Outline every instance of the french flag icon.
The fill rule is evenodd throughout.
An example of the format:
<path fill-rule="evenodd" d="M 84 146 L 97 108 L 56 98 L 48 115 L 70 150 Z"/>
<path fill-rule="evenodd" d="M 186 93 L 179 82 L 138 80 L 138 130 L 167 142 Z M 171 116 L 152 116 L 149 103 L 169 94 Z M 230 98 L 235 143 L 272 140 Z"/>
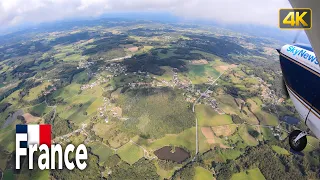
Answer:
<path fill-rule="evenodd" d="M 39 146 L 43 144 L 46 144 L 50 149 L 51 145 L 51 125 L 46 124 L 42 124 L 38 125 L 39 124 L 35 124 L 33 125 L 16 125 L 16 134 L 25 134 L 27 137 L 27 141 L 21 141 L 20 143 L 20 147 L 23 148 L 28 148 L 30 144 L 31 145 L 37 144 Z"/>

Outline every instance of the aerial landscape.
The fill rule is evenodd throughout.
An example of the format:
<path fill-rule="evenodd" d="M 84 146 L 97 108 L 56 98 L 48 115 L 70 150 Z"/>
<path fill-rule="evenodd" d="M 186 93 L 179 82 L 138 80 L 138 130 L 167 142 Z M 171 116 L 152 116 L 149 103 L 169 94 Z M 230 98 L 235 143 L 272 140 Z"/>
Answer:
<path fill-rule="evenodd" d="M 319 140 L 309 135 L 307 148 L 300 154 L 290 152 L 287 135 L 295 128 L 306 129 L 305 125 L 298 120 L 299 116 L 290 100 L 283 89 L 281 70 L 276 49 L 285 43 L 273 38 L 251 35 L 220 27 L 182 23 L 167 23 L 155 21 L 116 19 L 103 18 L 98 20 L 66 22 L 0 36 L 0 179 L 159 179 L 193 179 L 197 180 L 218 179 L 320 179 L 320 157 Z M 15 124 L 45 124 L 52 125 L 52 142 L 62 144 L 85 144 L 89 151 L 88 166 L 85 170 L 29 170 L 27 158 L 23 161 L 21 170 L 15 170 Z"/>

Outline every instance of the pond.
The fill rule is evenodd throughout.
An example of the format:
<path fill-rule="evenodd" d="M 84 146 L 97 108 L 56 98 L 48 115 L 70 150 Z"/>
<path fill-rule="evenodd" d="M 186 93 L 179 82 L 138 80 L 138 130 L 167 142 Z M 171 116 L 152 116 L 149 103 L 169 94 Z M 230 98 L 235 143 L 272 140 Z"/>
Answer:
<path fill-rule="evenodd" d="M 182 148 L 176 147 L 175 148 L 174 152 L 172 152 L 172 147 L 168 146 L 165 146 L 155 151 L 154 153 L 159 159 L 164 160 L 170 160 L 176 162 L 180 164 L 181 163 L 185 160 L 190 157 L 190 155 L 187 151 Z"/>
<path fill-rule="evenodd" d="M 300 120 L 294 117 L 290 116 L 287 115 L 287 116 L 282 117 L 280 120 L 287 123 L 287 124 L 296 125 L 300 123 Z"/>

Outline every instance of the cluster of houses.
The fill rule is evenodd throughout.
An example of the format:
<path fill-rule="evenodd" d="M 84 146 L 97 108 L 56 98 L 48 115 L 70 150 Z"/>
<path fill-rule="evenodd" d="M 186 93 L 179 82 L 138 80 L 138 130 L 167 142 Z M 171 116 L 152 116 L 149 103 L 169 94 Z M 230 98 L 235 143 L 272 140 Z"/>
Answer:
<path fill-rule="evenodd" d="M 268 84 L 259 77 L 257 77 L 258 81 L 259 81 L 259 85 L 255 85 L 258 86 L 262 89 L 261 96 L 264 100 L 268 101 L 272 101 L 274 103 L 280 104 L 284 102 L 284 99 L 283 98 L 277 99 L 277 95 L 276 97 L 275 91 L 270 89 L 271 86 L 272 85 Z M 277 100 L 275 101 L 276 98 Z"/>
<path fill-rule="evenodd" d="M 269 127 L 271 130 L 275 138 L 276 136 L 280 141 L 283 140 L 281 135 L 282 133 L 280 128 L 280 124 L 276 127 Z"/>
<path fill-rule="evenodd" d="M 91 89 L 96 86 L 100 85 L 102 83 L 108 82 L 108 79 L 105 78 L 101 76 L 97 75 L 97 81 L 93 82 L 94 83 L 82 85 L 80 89 L 83 90 L 89 89 L 89 88 Z"/>
<path fill-rule="evenodd" d="M 51 87 L 47 90 L 43 92 L 44 97 L 45 96 L 57 90 L 58 89 L 54 86 L 52 87 Z"/>
<path fill-rule="evenodd" d="M 218 105 L 217 101 L 213 98 L 212 99 L 211 94 L 214 92 L 210 90 L 208 90 L 205 92 L 201 93 L 201 91 L 199 90 L 195 90 L 194 86 L 191 81 L 180 81 L 178 77 L 178 75 L 176 71 L 174 71 L 173 78 L 173 82 L 179 89 L 183 89 L 188 92 L 182 94 L 185 96 L 187 102 L 195 102 L 196 99 L 198 99 L 194 96 L 200 96 L 204 99 L 204 103 L 212 107 L 217 113 L 221 114 L 225 114 L 218 106 Z M 210 78 L 208 82 L 211 84 L 211 83 Z"/>
<path fill-rule="evenodd" d="M 80 61 L 78 65 L 77 69 L 88 68 L 94 64 L 94 62 L 82 61 Z"/>
<path fill-rule="evenodd" d="M 213 109 L 219 114 L 222 115 L 226 113 L 218 107 L 218 103 L 212 96 L 211 98 L 211 94 L 214 92 L 210 90 L 206 91 L 208 92 L 201 93 L 201 97 L 204 98 L 204 104 L 207 104 L 208 105 Z"/>
<path fill-rule="evenodd" d="M 118 114 L 117 110 L 115 110 L 119 107 L 112 108 L 110 100 L 108 98 L 104 97 L 103 99 L 103 103 L 104 102 L 102 106 L 98 108 L 99 117 L 103 119 L 107 123 L 109 122 L 108 113 L 108 112 L 112 114 L 113 117 L 117 118 L 121 118 L 121 114 Z"/>
<path fill-rule="evenodd" d="M 103 102 L 103 106 L 98 108 L 99 116 L 100 118 L 104 118 L 105 122 L 108 123 L 109 119 L 108 121 L 108 116 L 105 114 L 107 110 L 107 106 L 110 106 L 110 102 L 108 98 L 104 97 L 103 100 L 104 104 Z"/>
<path fill-rule="evenodd" d="M 162 38 L 166 41 L 169 41 L 173 38 L 170 36 L 163 36 Z"/>
<path fill-rule="evenodd" d="M 112 63 L 104 69 L 106 69 L 106 70 L 112 73 L 113 73 L 114 76 L 117 76 L 126 72 L 127 70 L 127 68 L 126 67 L 121 65 L 122 64 L 116 63 Z"/>
<path fill-rule="evenodd" d="M 175 84 L 177 84 L 181 81 L 179 81 L 177 72 L 174 71 L 173 78 L 173 83 Z"/>
<path fill-rule="evenodd" d="M 152 82 L 137 82 L 133 83 L 128 83 L 129 87 L 132 89 L 137 88 L 141 88 L 146 87 L 144 88 L 149 87 L 153 87 L 154 86 Z"/>

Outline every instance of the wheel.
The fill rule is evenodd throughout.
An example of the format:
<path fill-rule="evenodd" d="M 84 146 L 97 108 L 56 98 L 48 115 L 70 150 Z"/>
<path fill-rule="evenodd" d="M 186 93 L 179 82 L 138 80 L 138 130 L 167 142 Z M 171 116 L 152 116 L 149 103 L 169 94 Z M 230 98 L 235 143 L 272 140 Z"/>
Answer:
<path fill-rule="evenodd" d="M 294 142 L 295 138 L 303 131 L 297 130 L 295 130 L 291 132 L 289 136 L 289 144 L 291 148 L 295 151 L 299 151 L 299 152 L 303 150 L 306 147 L 307 143 L 307 137 L 305 136 L 301 138 L 296 142 Z"/>

